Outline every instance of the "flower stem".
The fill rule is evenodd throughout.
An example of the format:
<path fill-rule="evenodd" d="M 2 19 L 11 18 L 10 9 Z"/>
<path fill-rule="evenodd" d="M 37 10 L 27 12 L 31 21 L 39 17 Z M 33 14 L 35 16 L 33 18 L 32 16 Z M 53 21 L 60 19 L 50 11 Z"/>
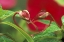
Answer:
<path fill-rule="evenodd" d="M 6 22 L 8 21 L 4 22 L 1 22 L 1 24 L 5 24 L 11 26 L 21 33 L 27 40 L 29 42 L 34 42 L 32 38 L 30 38 L 32 37 L 28 35 L 30 34 L 28 34 L 20 28 L 14 24 L 10 22 Z"/>

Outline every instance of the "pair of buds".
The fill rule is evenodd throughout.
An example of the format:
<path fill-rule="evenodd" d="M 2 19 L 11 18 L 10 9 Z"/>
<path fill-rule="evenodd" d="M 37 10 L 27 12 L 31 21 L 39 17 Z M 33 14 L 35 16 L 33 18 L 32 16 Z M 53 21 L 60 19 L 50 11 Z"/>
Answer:
<path fill-rule="evenodd" d="M 21 28 L 17 23 L 15 19 L 15 15 L 18 14 L 19 14 L 21 18 L 29 22 L 27 22 L 28 24 L 31 23 L 38 31 L 38 27 L 30 20 L 30 13 L 26 10 L 22 10 L 24 11 L 19 11 L 15 12 L 14 16 L 13 17 L 14 22 L 17 26 Z M 45 18 L 50 14 L 47 12 L 41 12 L 39 13 L 38 13 L 36 17 L 38 18 L 36 19 L 41 19 Z"/>
<path fill-rule="evenodd" d="M 29 21 L 30 19 L 30 13 L 26 10 L 22 10 L 24 11 L 18 11 L 14 14 L 19 14 L 22 19 Z M 40 19 L 46 18 L 49 14 L 49 12 L 41 12 L 37 14 L 37 18 Z"/>

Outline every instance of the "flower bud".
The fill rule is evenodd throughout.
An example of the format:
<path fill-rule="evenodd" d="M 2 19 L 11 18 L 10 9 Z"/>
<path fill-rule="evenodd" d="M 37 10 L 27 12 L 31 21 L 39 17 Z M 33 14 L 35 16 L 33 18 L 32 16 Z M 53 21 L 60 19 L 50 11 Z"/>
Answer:
<path fill-rule="evenodd" d="M 21 17 L 23 19 L 28 21 L 30 19 L 30 15 L 28 11 L 26 10 L 22 10 L 24 11 L 19 11 L 18 13 Z"/>

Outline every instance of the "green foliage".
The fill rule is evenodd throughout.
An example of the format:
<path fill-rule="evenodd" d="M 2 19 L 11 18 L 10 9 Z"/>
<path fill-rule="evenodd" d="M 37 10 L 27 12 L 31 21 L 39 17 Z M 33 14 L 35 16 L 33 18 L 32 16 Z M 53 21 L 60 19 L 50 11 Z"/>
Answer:
<path fill-rule="evenodd" d="M 0 7 L 0 20 L 3 20 L 13 15 L 15 13 L 13 11 L 5 10 L 2 9 L 2 7 Z"/>
<path fill-rule="evenodd" d="M 60 42 L 59 39 L 62 39 L 62 33 L 60 28 L 53 22 L 52 22 L 50 26 L 44 31 L 40 33 L 35 35 L 34 38 L 35 42 Z"/>
<path fill-rule="evenodd" d="M 61 19 L 63 24 L 64 26 L 64 17 L 63 15 Z"/>
<path fill-rule="evenodd" d="M 30 36 L 24 31 L 20 28 L 14 24 L 10 22 L 2 22 L 2 24 L 5 24 L 11 26 L 21 33 L 27 40 L 29 42 L 34 42 Z"/>
<path fill-rule="evenodd" d="M 6 21 L 3 22 L 3 20 L 9 18 L 7 17 L 13 16 L 15 12 L 8 10 L 3 10 L 0 6 L 0 24 L 3 24 L 8 25 L 15 29 L 16 31 L 17 29 L 17 33 L 15 35 L 15 33 L 11 31 L 16 37 L 17 34 L 18 38 L 15 39 L 12 35 L 11 33 L 11 36 L 9 32 L 9 36 L 12 37 L 10 38 L 4 36 L 0 36 L 0 42 L 14 42 L 11 38 L 13 38 L 15 40 L 19 39 L 23 36 L 28 42 L 61 42 L 62 36 L 62 31 L 60 30 L 63 30 L 59 28 L 55 22 L 52 22 L 48 28 L 46 30 L 34 35 L 34 37 L 32 39 L 30 35 L 25 32 L 25 31 L 14 24 L 12 22 Z M 20 25 L 22 25 L 22 29 L 24 26 L 24 29 L 29 27 L 26 26 L 26 21 L 22 21 L 21 20 Z M 51 22 L 48 20 L 40 20 L 40 22 L 42 22 L 46 24 L 49 24 Z M 62 22 L 64 26 L 64 17 L 62 17 Z M 18 42 L 22 42 L 20 41 L 15 41 Z M 21 36 L 18 35 L 23 35 Z M 22 39 L 21 38 L 21 40 L 22 40 Z"/>
<path fill-rule="evenodd" d="M 59 5 L 64 6 L 64 0 L 55 0 L 55 3 L 56 1 Z"/>
<path fill-rule="evenodd" d="M 9 38 L 8 38 L 5 36 L 0 36 L 0 42 L 15 42 Z"/>
<path fill-rule="evenodd" d="M 49 37 L 42 39 L 42 38 L 37 41 L 34 42 L 60 42 L 62 41 L 54 38 L 47 38 Z"/>
<path fill-rule="evenodd" d="M 4 19 L 6 19 L 11 16 L 14 15 L 15 12 L 8 10 L 3 10 L 0 6 L 0 24 L 3 24 L 8 25 L 12 27 L 17 30 L 20 34 L 24 36 L 28 42 L 34 42 L 32 38 L 22 29 L 17 26 L 11 22 L 10 23 L 9 21 L 3 22 Z M 14 36 L 11 36 L 8 32 L 8 34 L 11 38 L 16 39 L 12 37 Z M 22 41 L 18 41 L 16 42 L 20 42 Z M 14 32 L 14 34 L 15 34 L 15 33 Z M 5 39 L 4 38 L 4 40 L 5 40 Z"/>

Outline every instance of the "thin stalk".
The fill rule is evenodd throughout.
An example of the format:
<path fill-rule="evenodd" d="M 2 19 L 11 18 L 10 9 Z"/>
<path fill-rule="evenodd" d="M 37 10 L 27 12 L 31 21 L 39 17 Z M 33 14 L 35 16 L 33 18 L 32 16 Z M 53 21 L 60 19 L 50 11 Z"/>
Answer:
<path fill-rule="evenodd" d="M 50 13 L 51 18 L 56 22 L 52 15 Z M 58 26 L 58 27 L 62 28 L 61 27 L 56 23 Z"/>
<path fill-rule="evenodd" d="M 38 27 L 30 20 L 30 22 L 36 29 L 36 31 L 38 31 Z"/>
<path fill-rule="evenodd" d="M 28 34 L 23 30 L 14 24 L 10 22 L 6 22 L 8 21 L 4 22 L 1 22 L 1 24 L 5 24 L 11 26 L 16 29 L 16 30 L 20 32 L 20 34 L 21 34 L 26 38 L 28 42 L 34 42 L 30 35 Z"/>
<path fill-rule="evenodd" d="M 16 12 L 13 16 L 13 20 L 16 25 L 21 28 L 16 21 L 15 16 L 15 15 L 19 13 Z"/>

